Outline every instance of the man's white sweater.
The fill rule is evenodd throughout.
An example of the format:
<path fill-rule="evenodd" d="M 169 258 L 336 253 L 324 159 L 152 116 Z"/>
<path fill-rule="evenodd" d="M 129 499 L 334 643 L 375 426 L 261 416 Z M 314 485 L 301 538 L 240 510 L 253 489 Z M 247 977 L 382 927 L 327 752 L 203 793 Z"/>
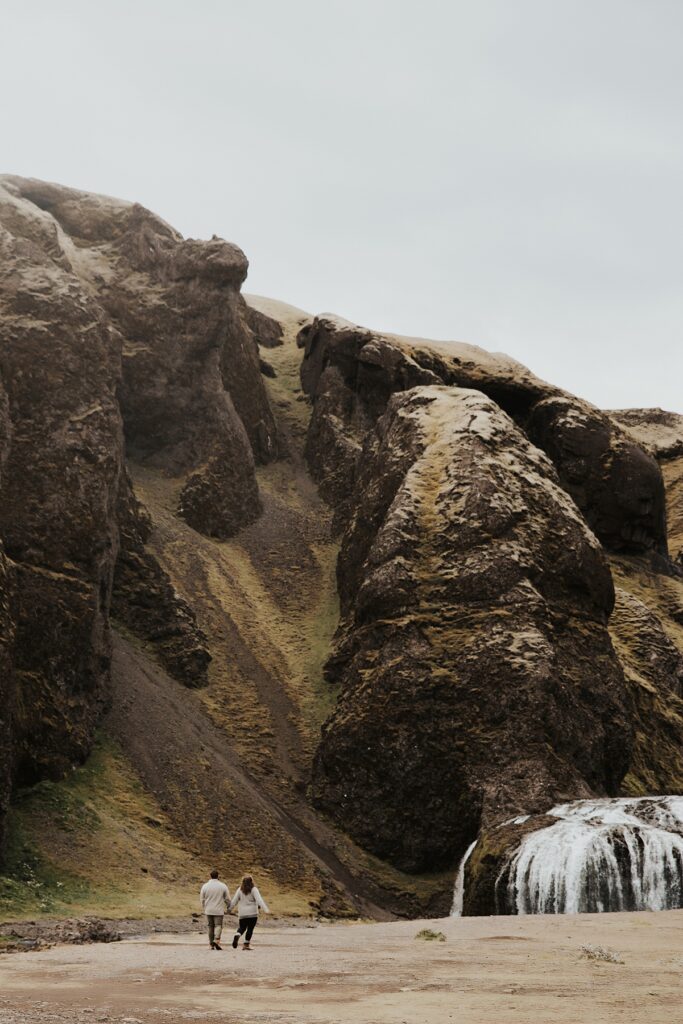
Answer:
<path fill-rule="evenodd" d="M 222 882 L 217 879 L 211 879 L 202 886 L 200 893 L 200 898 L 203 911 L 206 915 L 225 915 L 227 911 L 230 900 L 230 895 L 228 887 Z"/>

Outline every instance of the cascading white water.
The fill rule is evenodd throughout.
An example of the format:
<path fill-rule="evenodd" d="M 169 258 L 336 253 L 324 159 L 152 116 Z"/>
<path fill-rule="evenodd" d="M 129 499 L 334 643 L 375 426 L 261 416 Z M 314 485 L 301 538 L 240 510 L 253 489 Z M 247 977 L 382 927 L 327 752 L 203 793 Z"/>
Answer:
<path fill-rule="evenodd" d="M 453 902 L 451 912 L 451 916 L 462 916 L 464 897 L 464 877 L 466 865 L 476 845 L 475 839 L 468 848 L 460 862 L 456 877 Z"/>
<path fill-rule="evenodd" d="M 496 893 L 498 904 L 505 903 L 507 912 L 522 914 L 674 909 L 683 906 L 683 797 L 645 797 L 637 799 L 584 800 L 555 807 L 548 813 L 558 819 L 557 823 L 528 834 L 502 870 L 497 882 Z"/>

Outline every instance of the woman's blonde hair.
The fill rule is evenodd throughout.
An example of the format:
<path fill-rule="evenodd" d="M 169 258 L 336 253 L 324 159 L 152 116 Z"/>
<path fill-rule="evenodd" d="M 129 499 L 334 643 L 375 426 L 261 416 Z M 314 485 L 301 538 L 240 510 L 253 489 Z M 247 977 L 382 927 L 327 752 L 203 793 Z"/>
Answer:
<path fill-rule="evenodd" d="M 250 874 L 246 874 L 242 879 L 240 887 L 243 894 L 247 895 L 251 892 L 254 887 L 254 883 L 253 878 Z"/>

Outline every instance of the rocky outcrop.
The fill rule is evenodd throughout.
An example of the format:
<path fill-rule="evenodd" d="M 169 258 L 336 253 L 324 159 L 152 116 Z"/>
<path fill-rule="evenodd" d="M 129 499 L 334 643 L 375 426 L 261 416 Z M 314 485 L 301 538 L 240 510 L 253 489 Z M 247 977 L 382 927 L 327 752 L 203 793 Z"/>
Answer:
<path fill-rule="evenodd" d="M 260 513 L 252 458 L 265 462 L 277 455 L 276 431 L 260 374 L 257 347 L 248 328 L 239 289 L 247 270 L 247 259 L 237 247 L 214 237 L 210 242 L 186 240 L 156 216 L 140 206 L 42 183 L 10 177 L 3 179 L 5 191 L 43 218 L 62 260 L 99 307 L 98 314 L 109 328 L 112 349 L 121 353 L 121 381 L 119 393 L 128 457 L 161 467 L 173 476 L 189 476 L 181 497 L 181 513 L 195 528 L 219 536 L 229 536 Z"/>
<path fill-rule="evenodd" d="M 656 408 L 614 410 L 609 413 L 612 419 L 619 423 L 637 442 L 655 455 L 659 461 L 683 456 L 683 415 Z"/>
<path fill-rule="evenodd" d="M 480 390 L 495 401 L 554 461 L 562 486 L 571 494 L 599 539 L 610 550 L 667 555 L 665 506 L 662 476 L 655 459 L 624 432 L 616 421 L 587 404 L 534 377 L 526 368 L 508 357 L 461 344 L 446 346 L 371 332 L 326 315 L 302 329 L 299 340 L 304 349 L 301 377 L 304 388 L 315 402 L 306 451 L 308 462 L 325 498 L 336 506 L 338 525 L 343 525 L 348 512 L 364 436 L 383 412 L 391 395 L 419 384 L 439 383 Z"/>
<path fill-rule="evenodd" d="M 134 498 L 125 470 L 124 456 L 158 467 L 178 480 L 179 511 L 196 529 L 225 538 L 256 517 L 261 509 L 253 464 L 276 457 L 279 445 L 240 288 L 248 266 L 241 250 L 215 237 L 209 242 L 187 240 L 141 206 L 12 176 L 0 180 L 0 591 L 0 820 L 12 785 L 58 776 L 86 756 L 108 697 L 111 604 L 119 621 L 149 644 L 171 673 L 191 687 L 205 683 L 209 653 L 190 607 L 180 599 L 144 544 L 151 526 Z"/>
<path fill-rule="evenodd" d="M 58 227 L 49 216 L 6 189 L 0 191 L 0 258 L 3 268 L 0 280 L 0 374 L 6 396 L 5 456 L 0 482 L 0 531 L 14 588 L 10 603 L 13 635 L 8 706 L 3 707 L 3 718 L 9 718 L 11 735 L 4 748 L 13 778 L 23 783 L 56 776 L 87 754 L 102 707 L 106 703 L 110 647 L 108 618 L 113 570 L 119 546 L 115 507 L 123 464 L 122 424 L 116 393 L 120 372 L 119 355 L 101 310 L 75 274 L 61 245 Z"/>
<path fill-rule="evenodd" d="M 342 684 L 338 705 L 323 730 L 313 772 L 312 799 L 368 850 L 409 872 L 453 865 L 480 828 L 516 813 L 544 810 L 555 801 L 595 793 L 616 793 L 628 766 L 632 737 L 623 677 L 606 629 L 614 598 L 611 576 L 600 546 L 561 486 L 551 462 L 527 440 L 509 417 L 480 392 L 424 385 L 393 396 L 368 439 L 358 464 L 354 507 L 342 543 L 338 571 L 342 619 L 327 675 Z"/>
<path fill-rule="evenodd" d="M 245 308 L 247 323 L 257 344 L 263 347 L 271 348 L 282 346 L 284 333 L 282 326 L 278 321 L 252 306 L 245 304 Z"/>
<path fill-rule="evenodd" d="M 669 549 L 674 560 L 674 568 L 683 576 L 683 415 L 656 409 L 613 410 L 610 414 L 634 440 L 652 453 L 658 461 L 662 471 L 666 490 Z"/>
<path fill-rule="evenodd" d="M 558 470 L 562 484 L 578 505 L 591 528 L 609 550 L 639 553 L 652 549 L 663 556 L 667 555 L 665 496 L 661 472 L 654 457 L 631 439 L 607 415 L 572 398 L 556 396 L 541 401 L 534 406 L 529 419 L 528 432 L 531 439 L 549 455 Z"/>
<path fill-rule="evenodd" d="M 152 519 L 136 498 L 126 473 L 123 479 L 117 508 L 120 537 L 120 550 L 115 569 L 111 611 L 112 617 L 141 639 L 151 644 L 160 662 L 174 678 L 193 689 L 208 684 L 207 671 L 211 658 L 207 645 L 207 637 L 198 626 L 194 612 L 175 590 L 167 574 L 146 547 L 152 528 Z"/>

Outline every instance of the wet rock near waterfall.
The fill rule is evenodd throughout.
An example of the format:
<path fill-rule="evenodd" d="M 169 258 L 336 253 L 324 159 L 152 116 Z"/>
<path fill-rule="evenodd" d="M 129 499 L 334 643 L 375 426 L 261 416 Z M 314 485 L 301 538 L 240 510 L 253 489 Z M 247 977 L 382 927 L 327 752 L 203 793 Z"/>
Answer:
<path fill-rule="evenodd" d="M 646 797 L 635 799 L 585 800 L 554 807 L 547 815 L 533 816 L 486 830 L 477 842 L 464 870 L 464 893 L 462 911 L 465 915 L 605 912 L 676 909 L 683 906 L 683 799 L 679 797 Z"/>
<path fill-rule="evenodd" d="M 324 726 L 313 769 L 313 801 L 365 848 L 407 871 L 432 870 L 454 864 L 480 828 L 516 813 L 543 810 L 559 799 L 596 792 L 616 793 L 629 762 L 632 734 L 623 676 L 606 629 L 615 594 L 602 549 L 558 481 L 553 465 L 483 393 L 428 385 L 394 395 L 366 441 L 357 469 L 355 500 L 337 564 L 342 619 L 326 674 L 342 686 L 338 705 Z"/>
<path fill-rule="evenodd" d="M 604 545 L 609 549 L 634 553 L 653 551 L 664 557 L 667 553 L 664 490 L 661 473 L 655 459 L 626 433 L 615 420 L 588 404 L 535 377 L 528 369 L 507 356 L 460 343 L 446 345 L 372 332 L 326 314 L 303 328 L 298 339 L 304 350 L 301 373 L 303 387 L 315 402 L 305 451 L 309 466 L 325 498 L 337 509 L 337 525 L 342 528 L 351 508 L 350 502 L 365 435 L 385 409 L 391 395 L 418 385 L 438 383 L 480 390 L 495 401 L 554 462 L 563 487 L 569 492 Z"/>

